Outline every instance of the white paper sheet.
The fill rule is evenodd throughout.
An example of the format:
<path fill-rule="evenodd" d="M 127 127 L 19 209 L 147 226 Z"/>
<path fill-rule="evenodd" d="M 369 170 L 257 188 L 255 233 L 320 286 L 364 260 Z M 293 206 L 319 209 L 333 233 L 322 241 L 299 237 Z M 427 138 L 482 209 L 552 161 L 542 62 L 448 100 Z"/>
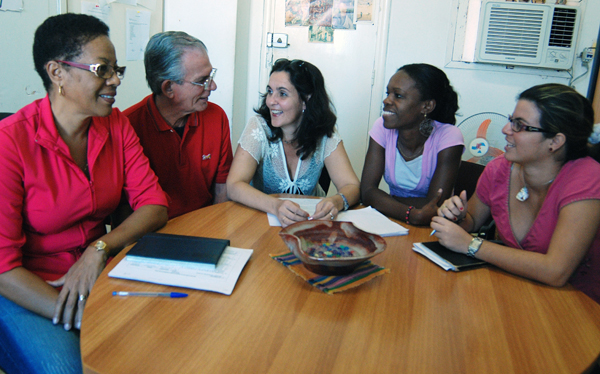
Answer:
<path fill-rule="evenodd" d="M 109 23 L 109 14 L 110 8 L 107 4 L 102 5 L 100 2 L 86 1 L 81 1 L 81 13 L 84 14 L 94 16 L 102 21 L 108 25 Z"/>
<path fill-rule="evenodd" d="M 244 267 L 254 250 L 237 248 L 228 246 L 224 251 L 215 269 L 210 270 L 195 266 L 186 266 L 171 264 L 158 264 L 154 262 L 128 261 L 126 255 L 108 275 L 112 277 L 180 287 L 211 291 L 229 295 L 231 294 Z"/>
<path fill-rule="evenodd" d="M 366 207 L 368 208 L 346 211 L 338 213 L 335 221 L 348 221 L 353 223 L 357 228 L 370 233 L 377 234 L 384 237 L 389 236 L 399 236 L 408 234 L 408 229 L 392 221 L 372 207 Z M 317 205 L 320 199 L 309 199 L 287 198 L 281 198 L 285 200 L 290 200 L 300 205 L 300 207 L 311 215 L 314 214 Z M 281 226 L 281 224 L 275 215 L 268 213 L 267 215 L 270 226 Z"/>
<path fill-rule="evenodd" d="M 455 271 L 459 271 L 456 267 L 425 246 L 420 243 L 413 243 L 413 251 L 421 254 L 429 259 L 433 262 L 447 271 L 450 270 Z"/>
<path fill-rule="evenodd" d="M 150 23 L 151 11 L 128 9 L 126 11 L 126 39 L 127 43 L 126 58 L 127 61 L 140 60 L 144 60 L 144 53 L 147 42 L 148 43 L 150 36 Z"/>

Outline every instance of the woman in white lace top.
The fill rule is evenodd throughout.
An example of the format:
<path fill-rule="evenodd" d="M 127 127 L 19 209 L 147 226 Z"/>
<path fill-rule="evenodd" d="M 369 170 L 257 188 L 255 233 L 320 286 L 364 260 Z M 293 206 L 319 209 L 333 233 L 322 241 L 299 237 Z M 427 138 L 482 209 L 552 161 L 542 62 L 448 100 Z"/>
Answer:
<path fill-rule="evenodd" d="M 334 219 L 337 213 L 357 203 L 360 195 L 359 181 L 353 170 L 340 137 L 335 130 L 336 116 L 326 91 L 322 74 L 313 64 L 300 60 L 278 59 L 273 66 L 266 92 L 263 96 L 261 106 L 255 110 L 258 115 L 250 119 L 240 139 L 227 181 L 227 192 L 230 199 L 277 216 L 283 227 L 308 219 Z M 269 194 L 283 193 L 322 196 L 326 195 L 318 183 L 322 168 L 326 167 L 338 193 L 320 201 L 312 217 L 293 202 L 276 198 Z"/>

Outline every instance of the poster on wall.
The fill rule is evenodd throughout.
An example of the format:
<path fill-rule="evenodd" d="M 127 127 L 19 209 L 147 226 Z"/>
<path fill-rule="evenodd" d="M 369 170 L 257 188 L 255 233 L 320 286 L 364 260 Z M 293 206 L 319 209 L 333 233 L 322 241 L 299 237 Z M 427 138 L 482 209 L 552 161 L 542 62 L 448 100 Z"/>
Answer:
<path fill-rule="evenodd" d="M 354 21 L 354 0 L 334 0 L 333 4 L 333 8 L 332 27 L 335 29 L 356 29 Z"/>
<path fill-rule="evenodd" d="M 307 26 L 309 25 L 308 21 L 309 17 L 310 0 L 286 0 L 285 17 L 285 26 Z"/>
<path fill-rule="evenodd" d="M 357 0 L 357 5 L 356 9 L 357 17 L 357 22 L 372 22 L 373 6 L 374 0 Z"/>
<path fill-rule="evenodd" d="M 332 27 L 332 16 L 333 0 L 310 0 L 309 17 L 309 21 L 308 21 L 310 25 L 316 25 L 326 27 Z"/>
<path fill-rule="evenodd" d="M 309 42 L 328 43 L 333 43 L 333 27 L 328 26 L 309 25 Z"/>

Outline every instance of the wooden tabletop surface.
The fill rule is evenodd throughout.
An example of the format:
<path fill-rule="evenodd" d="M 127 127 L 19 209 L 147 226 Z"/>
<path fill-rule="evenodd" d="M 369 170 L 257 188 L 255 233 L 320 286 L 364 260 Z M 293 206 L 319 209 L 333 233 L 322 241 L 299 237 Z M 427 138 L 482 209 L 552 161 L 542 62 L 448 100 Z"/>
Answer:
<path fill-rule="evenodd" d="M 111 278 L 106 275 L 124 255 L 125 250 L 109 264 L 96 283 L 87 302 L 81 328 L 81 352 L 85 373 L 432 373 L 580 373 L 590 368 L 600 353 L 600 306 L 572 287 L 552 288 L 488 267 L 456 273 L 447 272 L 412 250 L 412 243 L 430 240 L 428 228 L 409 227 L 409 236 L 387 237 L 387 249 L 372 261 L 392 271 L 360 286 L 334 295 L 325 294 L 308 284 L 268 255 L 286 252 L 287 248 L 279 236 L 280 227 L 269 227 L 266 214 L 231 202 L 205 208 L 171 220 L 161 232 L 231 239 L 231 246 L 254 249 L 254 253 L 243 271 L 231 296 L 214 293 Z M 153 298 L 117 298 L 110 295 L 116 290 L 166 292 L 179 290 L 190 294 L 183 299 Z"/>

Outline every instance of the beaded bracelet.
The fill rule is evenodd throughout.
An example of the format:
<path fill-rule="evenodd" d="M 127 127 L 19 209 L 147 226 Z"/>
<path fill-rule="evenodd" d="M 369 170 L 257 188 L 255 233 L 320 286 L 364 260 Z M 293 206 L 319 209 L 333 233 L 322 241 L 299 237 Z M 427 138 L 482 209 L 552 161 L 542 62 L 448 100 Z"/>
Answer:
<path fill-rule="evenodd" d="M 409 206 L 406 212 L 406 215 L 405 220 L 407 224 L 410 224 L 409 220 L 409 216 L 411 211 L 414 207 L 415 206 Z"/>

